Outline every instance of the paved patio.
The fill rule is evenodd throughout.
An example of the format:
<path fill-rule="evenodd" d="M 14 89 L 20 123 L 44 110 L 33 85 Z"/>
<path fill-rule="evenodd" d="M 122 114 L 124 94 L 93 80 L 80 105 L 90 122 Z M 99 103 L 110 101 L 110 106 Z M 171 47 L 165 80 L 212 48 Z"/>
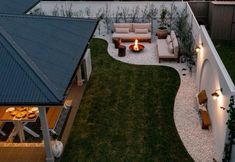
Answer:
<path fill-rule="evenodd" d="M 129 51 L 128 47 L 130 43 L 123 43 L 127 48 L 125 57 L 118 57 L 118 50 L 114 48 L 114 46 L 111 40 L 111 35 L 106 36 L 96 36 L 96 37 L 104 39 L 109 43 L 108 48 L 108 54 L 115 59 L 126 63 L 140 65 L 149 65 L 168 66 L 173 68 L 177 70 L 180 76 L 181 80 L 181 84 L 178 91 L 177 95 L 175 99 L 174 114 L 174 118 L 175 124 L 181 139 L 188 152 L 196 162 L 207 161 L 212 161 L 218 159 L 214 146 L 214 140 L 213 135 L 211 130 L 202 130 L 199 116 L 196 104 L 195 94 L 197 93 L 195 83 L 195 68 L 191 74 L 187 69 L 187 67 L 184 63 L 166 62 L 161 62 L 159 65 L 158 60 L 156 47 L 157 39 L 153 35 L 152 43 L 142 43 L 145 47 L 144 51 L 137 54 Z M 183 70 L 184 67 L 187 70 Z"/>

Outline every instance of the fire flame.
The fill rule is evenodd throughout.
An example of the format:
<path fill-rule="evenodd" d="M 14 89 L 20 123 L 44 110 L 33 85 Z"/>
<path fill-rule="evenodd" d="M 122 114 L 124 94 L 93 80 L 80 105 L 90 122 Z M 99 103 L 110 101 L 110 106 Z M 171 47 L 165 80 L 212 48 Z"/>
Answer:
<path fill-rule="evenodd" d="M 136 39 L 134 43 L 133 49 L 136 51 L 139 51 L 138 40 Z"/>

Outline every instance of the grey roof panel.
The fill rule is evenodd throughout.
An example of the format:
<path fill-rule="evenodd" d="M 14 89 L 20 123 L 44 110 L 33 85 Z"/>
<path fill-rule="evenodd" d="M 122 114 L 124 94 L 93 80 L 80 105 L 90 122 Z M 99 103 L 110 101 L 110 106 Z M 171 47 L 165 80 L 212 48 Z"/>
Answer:
<path fill-rule="evenodd" d="M 57 102 L 57 100 L 52 93 L 49 92 L 45 86 L 39 81 L 35 75 L 19 57 L 17 53 L 16 52 L 5 39 L 1 34 L 0 36 L 0 61 L 1 59 L 0 68 L 0 88 L 1 90 L 0 95 L 0 99 L 2 103 L 15 103 L 19 101 L 30 104 L 33 100 L 39 102 L 37 103 L 44 102 Z M 43 91 L 47 92 L 44 95 Z M 32 76 L 34 79 L 34 81 L 32 81 Z"/>
<path fill-rule="evenodd" d="M 0 15 L 0 22 L 1 26 L 10 37 L 12 39 L 8 39 L 9 44 L 15 43 L 20 48 L 22 52 L 16 51 L 17 54 L 22 57 L 22 59 L 29 69 L 25 68 L 27 74 L 30 69 L 37 75 L 31 75 L 32 80 L 38 87 L 38 82 L 42 82 L 38 89 L 43 90 L 41 95 L 46 95 L 43 97 L 50 98 L 47 102 L 60 102 L 64 99 L 64 95 L 68 86 L 79 63 L 86 49 L 87 43 L 90 39 L 95 29 L 97 22 L 96 20 L 89 19 L 61 18 L 55 17 L 33 16 Z M 29 101 L 36 102 L 39 98 L 35 97 Z M 5 88 L 0 85 L 0 95 L 4 92 L 1 88 Z M 0 103 L 5 101 L 0 98 Z M 21 53 L 27 54 L 22 56 Z M 29 58 L 27 62 L 26 56 Z M 50 89 L 50 87 L 54 87 L 54 89 Z"/>
<path fill-rule="evenodd" d="M 0 13 L 15 14 L 21 14 L 25 13 L 29 9 L 35 5 L 40 1 L 38 0 L 1 0 L 0 3 Z"/>

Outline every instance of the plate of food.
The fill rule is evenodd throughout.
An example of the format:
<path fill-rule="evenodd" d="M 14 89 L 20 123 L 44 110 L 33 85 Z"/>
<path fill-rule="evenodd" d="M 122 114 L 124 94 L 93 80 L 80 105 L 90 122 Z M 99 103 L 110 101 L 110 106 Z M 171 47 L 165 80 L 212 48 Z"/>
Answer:
<path fill-rule="evenodd" d="M 17 118 L 24 118 L 26 116 L 27 112 L 25 111 L 20 111 L 22 112 L 18 112 L 15 116 Z"/>
<path fill-rule="evenodd" d="M 19 111 L 25 111 L 27 109 L 24 107 L 17 107 L 16 110 Z"/>
<path fill-rule="evenodd" d="M 37 112 L 38 111 L 38 107 L 32 107 L 31 110 L 33 112 Z"/>
<path fill-rule="evenodd" d="M 7 108 L 6 112 L 11 112 L 15 110 L 15 108 L 14 107 L 10 107 L 8 108 Z"/>
<path fill-rule="evenodd" d="M 27 117 L 30 119 L 32 119 L 36 117 L 36 114 L 34 113 L 28 113 Z"/>
<path fill-rule="evenodd" d="M 13 116 L 15 116 L 18 112 L 19 111 L 14 111 L 16 110 L 12 111 L 9 113 Z"/>

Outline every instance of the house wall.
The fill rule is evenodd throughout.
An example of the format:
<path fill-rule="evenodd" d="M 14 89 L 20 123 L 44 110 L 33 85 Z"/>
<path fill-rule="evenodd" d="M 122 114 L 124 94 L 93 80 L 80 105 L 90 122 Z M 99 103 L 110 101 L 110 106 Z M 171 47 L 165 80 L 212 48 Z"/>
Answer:
<path fill-rule="evenodd" d="M 226 140 L 227 131 L 227 127 L 226 123 L 228 119 L 228 115 L 226 111 L 219 108 L 222 107 L 228 107 L 230 98 L 230 96 L 235 94 L 234 91 L 234 86 L 232 81 L 216 50 L 206 30 L 205 26 L 201 26 L 201 30 L 200 41 L 204 45 L 201 45 L 201 50 L 199 54 L 198 52 L 197 59 L 197 81 L 196 79 L 198 90 L 205 89 L 208 97 L 208 111 L 211 121 L 212 127 L 212 131 L 214 136 L 216 149 L 219 159 L 217 160 L 221 161 L 223 156 L 224 149 L 224 145 Z M 213 100 L 211 95 L 215 90 L 222 88 L 222 92 L 220 92 L 220 96 L 217 100 Z"/>

